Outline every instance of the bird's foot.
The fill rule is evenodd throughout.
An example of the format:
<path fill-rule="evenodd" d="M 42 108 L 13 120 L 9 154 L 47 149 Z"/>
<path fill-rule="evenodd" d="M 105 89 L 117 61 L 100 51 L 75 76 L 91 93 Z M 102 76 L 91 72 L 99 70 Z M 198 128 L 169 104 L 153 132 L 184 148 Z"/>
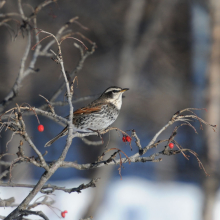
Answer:
<path fill-rule="evenodd" d="M 97 132 L 98 134 L 98 135 L 102 141 L 102 144 L 104 144 L 104 143 L 103 139 L 99 130 L 94 130 L 89 128 L 89 130 L 94 131 L 92 132 Z"/>

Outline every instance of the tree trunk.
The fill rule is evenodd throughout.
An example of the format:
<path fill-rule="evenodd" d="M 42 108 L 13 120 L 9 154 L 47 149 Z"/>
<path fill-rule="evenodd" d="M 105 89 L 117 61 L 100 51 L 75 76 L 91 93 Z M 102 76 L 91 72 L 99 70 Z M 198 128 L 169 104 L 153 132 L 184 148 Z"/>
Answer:
<path fill-rule="evenodd" d="M 207 177 L 204 183 L 204 188 L 205 196 L 204 200 L 203 219 L 206 220 L 213 220 L 214 207 L 216 199 L 216 193 L 218 188 L 219 182 L 218 168 L 220 156 L 220 149 L 219 151 L 220 141 L 219 123 L 220 121 L 220 21 L 220 0 L 210 0 L 210 11 L 212 43 L 210 58 L 210 64 L 208 72 L 208 79 L 209 83 L 208 88 L 208 106 L 207 104 L 208 115 L 207 122 L 217 125 L 217 129 L 215 133 L 211 129 L 207 129 L 206 133 L 207 135 L 207 156 L 208 160 L 210 177 Z"/>

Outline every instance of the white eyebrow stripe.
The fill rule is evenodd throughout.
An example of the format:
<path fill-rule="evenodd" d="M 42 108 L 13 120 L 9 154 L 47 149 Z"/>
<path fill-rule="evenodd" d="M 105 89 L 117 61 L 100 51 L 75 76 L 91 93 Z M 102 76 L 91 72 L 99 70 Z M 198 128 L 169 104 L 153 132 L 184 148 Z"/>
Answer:
<path fill-rule="evenodd" d="M 114 90 L 118 91 L 121 91 L 121 89 L 119 88 L 110 88 L 106 90 L 106 93 L 112 91 L 116 91 Z"/>

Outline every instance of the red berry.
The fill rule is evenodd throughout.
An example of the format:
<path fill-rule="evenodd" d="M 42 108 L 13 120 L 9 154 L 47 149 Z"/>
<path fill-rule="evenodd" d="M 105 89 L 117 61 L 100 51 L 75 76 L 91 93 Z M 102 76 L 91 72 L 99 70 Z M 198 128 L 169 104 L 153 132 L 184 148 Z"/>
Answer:
<path fill-rule="evenodd" d="M 127 142 L 131 142 L 131 137 L 130 136 L 126 136 L 126 140 Z"/>
<path fill-rule="evenodd" d="M 66 209 L 65 211 L 61 212 L 61 215 L 64 219 L 67 212 L 68 213 Z"/>
<path fill-rule="evenodd" d="M 169 143 L 169 148 L 172 149 L 174 148 L 174 144 L 173 143 Z"/>
<path fill-rule="evenodd" d="M 122 141 L 125 142 L 126 142 L 126 136 L 123 136 Z"/>
<path fill-rule="evenodd" d="M 131 137 L 127 136 L 123 136 L 122 139 L 123 142 L 131 142 Z"/>
<path fill-rule="evenodd" d="M 41 123 L 39 126 L 38 124 L 38 130 L 39 132 L 43 132 L 44 131 L 44 127 Z"/>

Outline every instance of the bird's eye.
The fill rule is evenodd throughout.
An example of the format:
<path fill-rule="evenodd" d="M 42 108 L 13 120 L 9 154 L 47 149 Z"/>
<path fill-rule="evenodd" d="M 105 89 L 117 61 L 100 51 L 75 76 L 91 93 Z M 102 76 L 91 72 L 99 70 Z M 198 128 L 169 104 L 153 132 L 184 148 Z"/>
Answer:
<path fill-rule="evenodd" d="M 110 90 L 112 91 L 105 92 L 105 95 L 109 98 L 113 98 L 115 94 L 116 94 L 121 91 L 117 90 Z"/>
<path fill-rule="evenodd" d="M 111 98 L 113 98 L 113 91 L 108 91 L 110 92 L 105 93 L 106 97 Z"/>
<path fill-rule="evenodd" d="M 113 95 L 113 91 L 110 91 L 106 93 L 109 97 L 110 96 Z"/>
<path fill-rule="evenodd" d="M 111 90 L 113 91 L 109 91 L 113 94 L 114 93 L 118 93 L 120 91 L 116 90 Z"/>

